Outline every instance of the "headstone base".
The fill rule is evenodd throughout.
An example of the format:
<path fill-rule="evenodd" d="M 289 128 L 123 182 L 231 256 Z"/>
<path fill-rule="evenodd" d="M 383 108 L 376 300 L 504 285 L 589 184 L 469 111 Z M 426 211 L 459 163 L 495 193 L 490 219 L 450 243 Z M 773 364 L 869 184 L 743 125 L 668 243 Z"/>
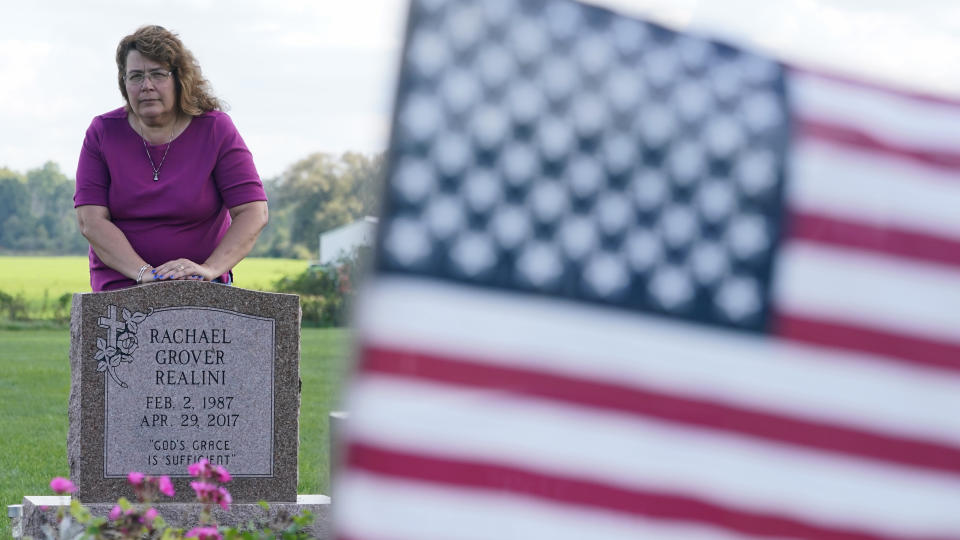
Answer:
<path fill-rule="evenodd" d="M 331 509 L 331 499 L 323 495 L 297 495 L 297 503 L 287 502 L 270 503 L 270 509 L 266 510 L 256 503 L 232 503 L 229 513 L 216 508 L 213 516 L 219 525 L 235 526 L 253 521 L 258 523 L 267 522 L 284 512 L 290 515 L 295 515 L 304 510 L 310 511 L 314 517 L 314 522 L 306 529 L 312 538 L 324 540 L 332 538 Z M 70 504 L 70 497 L 49 496 L 25 496 L 19 510 L 19 517 L 11 515 L 11 530 L 14 539 L 30 537 L 37 539 L 45 537 L 42 526 L 55 523 L 58 510 L 62 505 L 67 512 Z M 179 528 L 189 529 L 197 525 L 202 506 L 195 503 L 156 503 L 152 505 L 169 525 Z M 114 505 L 113 503 L 85 504 L 94 516 L 107 516 Z"/>

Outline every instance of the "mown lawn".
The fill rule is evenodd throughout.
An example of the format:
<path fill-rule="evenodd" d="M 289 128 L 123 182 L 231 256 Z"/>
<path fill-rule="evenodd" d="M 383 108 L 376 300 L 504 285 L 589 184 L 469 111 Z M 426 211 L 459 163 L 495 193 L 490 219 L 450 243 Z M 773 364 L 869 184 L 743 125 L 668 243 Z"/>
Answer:
<path fill-rule="evenodd" d="M 3 506 L 20 503 L 23 495 L 51 494 L 47 483 L 54 476 L 68 476 L 66 449 L 67 417 L 70 378 L 69 367 L 69 330 L 0 330 L 0 421 L 0 502 Z M 348 368 L 349 334 L 345 329 L 304 328 L 301 337 L 301 367 L 302 393 L 300 427 L 299 493 L 329 493 L 328 412 L 336 408 L 340 387 Z M 10 538 L 10 520 L 5 517 L 0 520 L 0 538 Z"/>
<path fill-rule="evenodd" d="M 87 256 L 0 256 L 0 291 L 12 297 L 22 296 L 26 303 L 28 316 L 32 319 L 50 319 L 69 316 L 69 302 L 64 306 L 57 302 L 65 294 L 90 291 L 88 261 Z M 295 259 L 247 258 L 239 263 L 235 269 L 236 286 L 257 290 L 271 290 L 275 281 L 284 276 L 299 274 L 307 268 L 308 261 Z M 0 313 L 0 319 L 8 318 L 6 313 Z"/>

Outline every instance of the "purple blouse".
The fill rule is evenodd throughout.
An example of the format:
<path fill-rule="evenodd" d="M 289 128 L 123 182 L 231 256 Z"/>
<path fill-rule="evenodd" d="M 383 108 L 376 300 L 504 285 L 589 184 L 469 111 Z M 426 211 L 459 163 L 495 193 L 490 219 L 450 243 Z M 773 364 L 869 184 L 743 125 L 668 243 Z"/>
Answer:
<path fill-rule="evenodd" d="M 153 181 L 154 173 L 145 151 L 143 140 L 128 122 L 125 110 L 120 108 L 94 118 L 83 141 L 76 178 L 75 206 L 94 205 L 108 207 L 113 222 L 125 235 L 135 251 L 154 267 L 175 258 L 186 258 L 202 264 L 218 245 L 231 223 L 228 209 L 249 202 L 266 200 L 265 192 L 249 151 L 229 116 L 222 112 L 214 111 L 194 117 L 184 132 L 173 140 L 165 157 L 166 144 L 148 145 L 154 164 L 160 166 L 158 182 Z M 89 253 L 91 286 L 94 292 L 133 286 L 135 282 L 104 264 L 91 247 Z"/>

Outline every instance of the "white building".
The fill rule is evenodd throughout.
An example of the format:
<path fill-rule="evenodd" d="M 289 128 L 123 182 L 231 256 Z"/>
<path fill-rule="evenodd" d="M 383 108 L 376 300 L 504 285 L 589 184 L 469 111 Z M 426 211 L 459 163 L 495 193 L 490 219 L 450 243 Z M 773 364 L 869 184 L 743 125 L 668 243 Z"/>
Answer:
<path fill-rule="evenodd" d="M 378 218 L 371 216 L 366 216 L 359 220 L 330 230 L 320 234 L 319 241 L 319 247 L 318 264 L 323 265 L 334 263 L 340 258 L 351 253 L 354 248 L 362 246 L 372 246 L 375 239 Z"/>

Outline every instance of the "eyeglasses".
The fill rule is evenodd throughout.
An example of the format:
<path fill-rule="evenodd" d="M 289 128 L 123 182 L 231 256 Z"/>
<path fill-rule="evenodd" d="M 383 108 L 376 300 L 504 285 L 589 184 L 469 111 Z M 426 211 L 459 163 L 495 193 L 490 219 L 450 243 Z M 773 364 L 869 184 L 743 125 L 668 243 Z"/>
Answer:
<path fill-rule="evenodd" d="M 138 71 L 132 72 L 124 76 L 124 80 L 129 84 L 134 85 L 142 85 L 146 79 L 148 79 L 155 84 L 158 84 L 166 81 L 171 77 L 173 73 L 172 71 L 159 70 L 151 70 L 145 74 Z"/>

